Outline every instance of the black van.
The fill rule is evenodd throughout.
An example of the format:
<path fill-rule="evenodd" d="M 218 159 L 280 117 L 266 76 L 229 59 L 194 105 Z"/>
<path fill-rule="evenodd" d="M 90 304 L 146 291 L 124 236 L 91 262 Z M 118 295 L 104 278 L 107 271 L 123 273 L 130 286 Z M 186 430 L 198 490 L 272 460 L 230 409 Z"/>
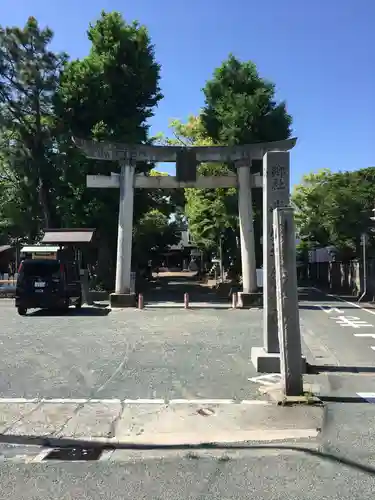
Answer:
<path fill-rule="evenodd" d="M 20 265 L 16 287 L 16 294 L 15 305 L 20 315 L 26 315 L 27 309 L 31 308 L 52 309 L 58 309 L 67 310 L 70 305 L 75 305 L 79 309 L 82 304 L 82 290 L 78 265 L 72 262 L 66 263 L 53 259 L 25 259 Z"/>

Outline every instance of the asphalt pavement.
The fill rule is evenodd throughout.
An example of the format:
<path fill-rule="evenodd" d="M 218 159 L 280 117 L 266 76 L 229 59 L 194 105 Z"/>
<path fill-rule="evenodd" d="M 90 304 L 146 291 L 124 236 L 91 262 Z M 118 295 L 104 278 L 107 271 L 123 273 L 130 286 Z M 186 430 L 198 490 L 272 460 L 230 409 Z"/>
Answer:
<path fill-rule="evenodd" d="M 300 291 L 300 312 L 301 332 L 305 342 L 310 346 L 315 358 L 315 365 L 311 368 L 319 373 L 320 389 L 320 396 L 325 405 L 325 416 L 321 440 L 329 449 L 346 457 L 351 457 L 369 465 L 374 465 L 375 457 L 375 310 L 371 304 L 359 304 L 354 297 L 341 297 L 324 293 L 316 289 Z"/>
<path fill-rule="evenodd" d="M 349 467 L 339 462 L 331 462 L 327 456 L 310 456 L 308 445 L 303 452 L 274 449 L 256 449 L 245 451 L 222 451 L 218 453 L 162 452 L 123 453 L 117 452 L 119 458 L 111 462 L 61 463 L 48 462 L 33 464 L 4 462 L 0 468 L 0 480 L 4 497 L 10 500 L 40 500 L 97 499 L 112 500 L 116 499 L 191 500 L 214 499 L 218 500 L 247 499 L 274 500 L 311 500 L 324 499 L 347 500 L 361 500 L 372 497 L 375 486 L 374 477 L 356 468 Z"/>
<path fill-rule="evenodd" d="M 250 349 L 262 343 L 262 310 L 232 310 L 221 302 L 216 306 L 211 299 L 185 311 L 181 306 L 163 307 L 162 301 L 143 310 L 108 310 L 104 308 L 86 308 L 66 314 L 32 313 L 25 317 L 17 316 L 12 299 L 0 299 L 0 339 L 3 355 L 0 361 L 0 420 L 3 443 L 0 448 L 0 473 L 3 490 L 9 499 L 34 498 L 258 498 L 262 499 L 301 498 L 365 498 L 374 490 L 375 445 L 373 372 L 375 364 L 374 313 L 314 290 L 301 290 L 300 315 L 303 350 L 314 372 L 304 378 L 316 384 L 325 405 L 322 419 L 300 409 L 278 408 L 265 402 L 258 388 L 281 381 L 278 374 L 256 374 L 250 362 Z M 56 443 L 31 442 L 33 438 L 64 438 L 63 428 L 83 439 L 106 418 L 110 421 L 108 439 L 116 425 L 122 424 L 123 441 L 145 440 L 155 438 L 154 450 L 128 450 L 115 445 L 112 449 L 100 450 L 94 461 L 69 462 L 72 456 L 56 454 L 56 460 L 50 460 L 49 453 Z M 171 430 L 184 434 L 191 429 L 189 445 L 195 438 L 231 442 L 246 449 L 166 449 L 156 437 L 166 438 Z M 285 432 L 289 429 L 301 432 L 290 435 Z M 331 455 L 343 457 L 341 462 Z M 245 438 L 243 432 L 253 432 Z"/>
<path fill-rule="evenodd" d="M 257 396 L 256 388 L 247 379 L 257 375 L 249 360 L 251 347 L 261 342 L 262 311 L 233 311 L 227 308 L 222 309 L 208 308 L 184 310 L 182 306 L 176 308 L 109 310 L 105 308 L 83 307 L 81 311 L 71 310 L 66 314 L 54 314 L 43 311 L 30 312 L 26 317 L 18 316 L 12 299 L 1 299 L 0 304 L 0 341 L 3 355 L 0 360 L 0 398 L 71 398 L 130 399 L 161 398 L 166 400 L 179 398 L 252 399 Z"/>

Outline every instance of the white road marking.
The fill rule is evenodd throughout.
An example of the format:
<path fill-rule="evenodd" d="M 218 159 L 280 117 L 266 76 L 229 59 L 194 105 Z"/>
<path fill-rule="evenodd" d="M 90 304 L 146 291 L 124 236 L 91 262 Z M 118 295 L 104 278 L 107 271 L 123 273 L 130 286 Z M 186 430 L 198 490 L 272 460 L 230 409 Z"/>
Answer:
<path fill-rule="evenodd" d="M 373 333 L 360 333 L 356 334 L 357 333 L 353 334 L 356 337 L 364 337 L 364 338 L 368 337 L 373 338 L 375 339 L 375 334 Z"/>
<path fill-rule="evenodd" d="M 231 404 L 235 403 L 235 401 L 230 399 L 193 399 L 188 400 L 184 399 L 176 399 L 168 401 L 171 404 L 184 404 L 188 403 L 193 404 Z"/>
<path fill-rule="evenodd" d="M 273 373 L 271 374 L 267 374 L 255 377 L 249 378 L 247 379 L 250 381 L 255 383 L 259 383 L 260 385 L 271 386 L 281 382 L 281 374 Z"/>
<path fill-rule="evenodd" d="M 15 403 L 19 404 L 28 403 L 38 403 L 42 400 L 38 399 L 34 398 L 35 399 L 19 398 L 0 398 L 0 403 L 6 404 L 8 403 L 12 404 Z"/>
<path fill-rule="evenodd" d="M 370 346 L 371 349 L 375 351 L 375 346 Z"/>
<path fill-rule="evenodd" d="M 262 400 L 243 400 L 242 399 L 241 404 L 248 405 L 264 405 L 264 406 L 272 404 L 271 402 Z"/>
<path fill-rule="evenodd" d="M 322 310 L 328 314 L 330 313 L 334 313 L 335 312 L 339 314 L 343 314 L 345 312 L 344 310 L 332 307 L 326 306 L 317 305 L 317 307 L 321 308 Z"/>
<path fill-rule="evenodd" d="M 149 398 L 151 399 L 127 399 L 123 400 L 123 403 L 128 404 L 164 404 L 165 402 L 165 400 L 161 399 L 153 399 Z"/>
<path fill-rule="evenodd" d="M 356 394 L 358 395 L 358 396 L 372 403 L 375 403 L 375 393 L 365 392 L 361 392 Z"/>
<path fill-rule="evenodd" d="M 373 315 L 375 315 L 375 310 L 370 310 L 361 306 L 360 304 L 353 302 L 347 300 L 342 298 L 337 295 L 333 294 L 328 294 L 316 287 L 311 287 L 311 289 L 312 289 L 319 292 L 320 293 L 322 293 L 329 297 L 331 297 L 346 303 L 352 306 L 356 307 Z"/>
<path fill-rule="evenodd" d="M 100 404 L 113 404 L 117 403 L 130 404 L 163 404 L 167 405 L 180 404 L 228 404 L 265 405 L 269 404 L 268 401 L 258 400 L 244 400 L 222 399 L 174 399 L 170 400 L 158 399 L 116 399 L 66 399 L 62 398 L 40 399 L 35 398 L 31 399 L 23 398 L 0 398 L 0 404 L 23 404 L 28 403 L 59 404 L 82 404 L 86 403 L 91 404 L 91 403 Z"/>
<path fill-rule="evenodd" d="M 119 404 L 121 403 L 121 399 L 92 399 L 88 400 L 89 403 L 93 403 L 110 404 L 115 404 L 115 403 Z"/>
<path fill-rule="evenodd" d="M 45 399 L 43 398 L 38 401 L 39 402 L 46 403 L 50 403 L 59 404 L 68 402 L 72 404 L 83 404 L 88 402 L 90 400 L 88 399 L 65 399 L 61 398 L 51 399 Z M 1 402 L 2 402 L 1 398 L 0 401 Z"/>
<path fill-rule="evenodd" d="M 42 451 L 35 456 L 28 460 L 25 461 L 28 463 L 39 463 L 43 461 L 46 457 L 52 450 L 52 448 L 43 448 Z"/>
<path fill-rule="evenodd" d="M 339 326 L 357 328 L 366 327 L 373 327 L 373 325 L 368 323 L 367 321 L 362 320 L 358 317 L 352 316 L 339 316 L 335 317 L 330 317 L 330 319 L 333 319 Z"/>

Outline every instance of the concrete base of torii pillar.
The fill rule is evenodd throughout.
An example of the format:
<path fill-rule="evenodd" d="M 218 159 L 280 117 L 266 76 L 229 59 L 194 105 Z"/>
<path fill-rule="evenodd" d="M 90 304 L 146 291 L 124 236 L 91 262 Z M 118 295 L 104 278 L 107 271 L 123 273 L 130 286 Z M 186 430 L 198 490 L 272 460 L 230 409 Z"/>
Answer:
<path fill-rule="evenodd" d="M 262 307 L 263 303 L 263 292 L 261 291 L 257 291 L 252 293 L 240 292 L 238 294 L 238 300 L 237 307 L 247 309 L 255 307 Z"/>
<path fill-rule="evenodd" d="M 113 293 L 111 294 L 110 295 L 110 307 L 113 308 L 120 308 L 135 307 L 136 305 L 136 294 L 134 293 Z"/>

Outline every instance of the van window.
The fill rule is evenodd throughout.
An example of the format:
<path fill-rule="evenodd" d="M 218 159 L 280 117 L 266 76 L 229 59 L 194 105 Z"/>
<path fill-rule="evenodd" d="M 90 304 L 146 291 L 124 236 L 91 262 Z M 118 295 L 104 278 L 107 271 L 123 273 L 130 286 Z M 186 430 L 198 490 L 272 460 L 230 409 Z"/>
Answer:
<path fill-rule="evenodd" d="M 21 274 L 26 277 L 39 277 L 43 278 L 52 277 L 60 277 L 60 265 L 59 261 L 55 260 L 29 260 L 23 262 L 21 269 Z"/>

